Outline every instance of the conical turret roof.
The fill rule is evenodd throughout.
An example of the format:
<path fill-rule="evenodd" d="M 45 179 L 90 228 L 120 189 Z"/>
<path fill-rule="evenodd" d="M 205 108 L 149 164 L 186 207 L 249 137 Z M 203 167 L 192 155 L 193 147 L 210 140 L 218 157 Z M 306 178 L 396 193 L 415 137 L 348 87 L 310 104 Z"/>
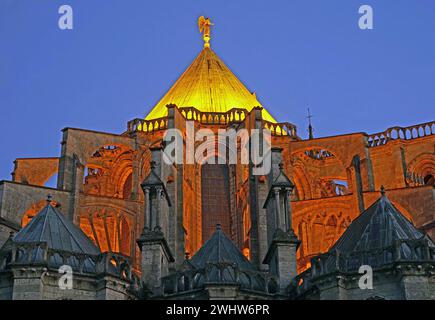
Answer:
<path fill-rule="evenodd" d="M 191 258 L 190 262 L 197 268 L 204 268 L 209 263 L 234 263 L 242 270 L 257 270 L 225 234 L 219 225 L 216 230 L 209 240 L 208 239 L 195 255 Z"/>
<path fill-rule="evenodd" d="M 194 107 L 202 112 L 226 112 L 234 108 L 242 108 L 250 111 L 256 106 L 262 107 L 255 94 L 250 92 L 243 84 L 214 52 L 207 45 L 169 90 L 145 118 L 148 120 L 163 117 L 167 115 L 167 110 L 166 105 L 170 104 L 174 104 L 180 107 Z M 264 108 L 262 112 L 263 119 L 273 122 L 277 122 Z"/>
<path fill-rule="evenodd" d="M 82 230 L 66 218 L 54 208 L 51 204 L 47 204 L 30 222 L 13 237 L 13 242 L 18 243 L 23 243 L 46 242 L 48 248 L 58 250 L 69 252 L 75 252 L 85 254 L 96 255 L 101 254 L 99 250 L 88 237 L 84 234 Z"/>
<path fill-rule="evenodd" d="M 347 229 L 331 249 L 331 251 L 336 250 L 343 252 L 354 252 L 376 250 L 383 249 L 392 246 L 397 240 L 413 240 L 422 239 L 425 235 L 420 231 L 398 210 L 394 207 L 382 189 L 382 194 L 380 198 L 351 223 Z M 402 252 L 402 256 L 406 257 L 409 252 Z M 429 245 L 433 245 L 428 237 Z"/>

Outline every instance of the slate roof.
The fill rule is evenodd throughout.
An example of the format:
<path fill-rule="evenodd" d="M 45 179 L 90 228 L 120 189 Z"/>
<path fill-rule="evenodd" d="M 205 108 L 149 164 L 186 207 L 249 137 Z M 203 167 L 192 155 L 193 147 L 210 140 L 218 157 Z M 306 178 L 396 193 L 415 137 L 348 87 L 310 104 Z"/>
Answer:
<path fill-rule="evenodd" d="M 343 253 L 348 253 L 356 251 L 367 251 L 390 247 L 398 240 L 417 240 L 426 236 L 414 226 L 389 200 L 387 196 L 383 193 L 381 197 L 358 217 L 353 221 L 340 238 L 330 250 L 338 250 Z M 401 252 L 402 257 L 406 258 L 407 252 Z"/>
<path fill-rule="evenodd" d="M 240 289 L 254 291 L 269 294 L 273 294 L 277 292 L 278 286 L 276 280 L 267 278 L 270 275 L 258 270 L 240 251 L 225 234 L 218 225 L 216 231 L 190 260 L 186 260 L 183 265 L 175 272 L 163 278 L 165 294 L 182 294 L 187 291 L 204 289 L 205 283 L 238 285 Z M 191 287 L 186 286 L 186 279 L 192 279 Z"/>
<path fill-rule="evenodd" d="M 13 242 L 18 243 L 45 242 L 47 243 L 48 248 L 58 250 L 94 255 L 100 254 L 99 250 L 89 238 L 84 234 L 82 230 L 66 218 L 55 208 L 51 204 L 47 204 L 30 222 L 13 237 Z"/>
<path fill-rule="evenodd" d="M 251 270 L 255 271 L 257 269 L 251 263 L 225 234 L 219 225 L 218 225 L 216 230 L 209 240 L 208 239 L 195 255 L 190 259 L 190 263 L 197 268 L 204 268 L 209 263 L 233 263 L 237 265 L 240 270 Z"/>
<path fill-rule="evenodd" d="M 173 205 L 172 204 L 165 185 L 155 171 L 156 162 L 152 161 L 151 162 L 151 169 L 149 175 L 145 178 L 141 184 L 142 189 L 150 187 L 151 188 L 157 187 L 161 187 L 164 193 L 169 206 Z"/>
<path fill-rule="evenodd" d="M 363 264 L 367 264 L 377 268 L 390 264 L 396 261 L 412 261 L 435 260 L 435 255 L 434 244 L 430 238 L 416 228 L 389 200 L 382 190 L 382 196 L 359 216 L 354 220 L 339 239 L 331 248 L 327 253 L 314 257 L 311 261 L 318 261 L 318 257 L 323 257 L 324 264 L 322 273 L 327 273 L 334 272 L 338 266 L 340 270 L 344 270 L 349 272 L 357 270 Z M 414 243 L 420 243 L 430 248 L 428 257 L 421 252 L 417 252 L 413 249 Z"/>
<path fill-rule="evenodd" d="M 80 228 L 76 226 L 66 218 L 55 208 L 51 204 L 47 204 L 28 224 L 15 235 L 9 238 L 0 250 L 0 256 L 10 254 L 15 246 L 18 250 L 18 254 L 15 259 L 14 263 L 23 264 L 32 264 L 47 263 L 49 267 L 57 268 L 65 264 L 70 265 L 75 271 L 80 270 L 87 273 L 96 273 L 96 263 L 98 260 L 101 252 L 83 232 Z M 45 249 L 52 250 L 52 254 L 48 256 L 48 261 L 44 254 Z M 82 269 L 80 266 L 80 259 L 84 258 Z M 42 243 L 46 248 L 41 247 Z M 62 258 L 62 255 L 67 258 Z"/>
<path fill-rule="evenodd" d="M 145 178 L 141 184 L 142 187 L 163 186 L 164 188 L 164 184 L 160 178 L 155 172 L 155 164 L 153 161 L 151 164 L 151 169 L 149 175 Z"/>
<path fill-rule="evenodd" d="M 298 276 L 294 281 L 293 285 L 297 293 L 308 292 L 313 289 L 317 290 L 316 285 L 317 278 L 324 282 L 325 276 L 331 276 L 335 278 L 337 272 L 350 273 L 359 272 L 360 265 L 369 265 L 373 268 L 384 270 L 394 268 L 397 263 L 417 262 L 419 264 L 435 264 L 435 245 L 429 237 L 420 231 L 391 203 L 382 186 L 381 191 L 381 197 L 353 221 L 340 238 L 327 253 L 318 255 L 311 259 L 311 267 Z"/>

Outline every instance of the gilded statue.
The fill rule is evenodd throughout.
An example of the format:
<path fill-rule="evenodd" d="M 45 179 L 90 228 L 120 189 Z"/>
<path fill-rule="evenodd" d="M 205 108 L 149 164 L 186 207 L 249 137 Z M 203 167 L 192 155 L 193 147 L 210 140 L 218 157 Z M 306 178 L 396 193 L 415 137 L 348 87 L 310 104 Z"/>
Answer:
<path fill-rule="evenodd" d="M 205 18 L 204 16 L 200 16 L 198 19 L 198 25 L 200 33 L 202 33 L 203 34 L 204 46 L 208 47 L 210 46 L 209 42 L 210 40 L 210 28 L 213 24 L 211 22 L 209 18 Z"/>

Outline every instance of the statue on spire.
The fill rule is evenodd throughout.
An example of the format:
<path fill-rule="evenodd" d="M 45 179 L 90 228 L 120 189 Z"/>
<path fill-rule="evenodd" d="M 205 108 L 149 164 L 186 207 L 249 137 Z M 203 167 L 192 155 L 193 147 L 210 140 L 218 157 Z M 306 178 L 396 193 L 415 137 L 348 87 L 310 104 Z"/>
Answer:
<path fill-rule="evenodd" d="M 198 25 L 200 33 L 204 34 L 203 35 L 204 45 L 204 47 L 210 47 L 210 43 L 209 45 L 210 39 L 210 28 L 213 24 L 211 22 L 209 18 L 205 18 L 204 16 L 200 16 L 198 19 Z"/>

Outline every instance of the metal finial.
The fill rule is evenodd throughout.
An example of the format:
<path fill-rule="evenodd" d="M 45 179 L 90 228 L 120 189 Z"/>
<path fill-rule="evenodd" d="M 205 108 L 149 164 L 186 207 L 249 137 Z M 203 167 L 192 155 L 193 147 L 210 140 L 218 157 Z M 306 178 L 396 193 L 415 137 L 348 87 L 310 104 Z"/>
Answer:
<path fill-rule="evenodd" d="M 381 184 L 380 191 L 381 195 L 384 196 L 385 194 L 385 187 L 382 185 Z"/>
<path fill-rule="evenodd" d="M 219 224 L 216 224 L 216 230 L 221 230 L 222 228 L 221 229 L 221 224 L 217 223 Z"/>
<path fill-rule="evenodd" d="M 308 108 L 308 114 L 307 118 L 309 123 L 308 129 L 309 135 L 309 139 L 313 139 L 314 137 L 313 133 L 313 129 L 311 121 L 311 119 L 313 116 L 310 112 L 310 108 Z"/>
<path fill-rule="evenodd" d="M 47 200 L 47 203 L 51 203 L 52 201 L 52 196 L 53 195 L 49 194 L 47 196 L 46 202 Z"/>

